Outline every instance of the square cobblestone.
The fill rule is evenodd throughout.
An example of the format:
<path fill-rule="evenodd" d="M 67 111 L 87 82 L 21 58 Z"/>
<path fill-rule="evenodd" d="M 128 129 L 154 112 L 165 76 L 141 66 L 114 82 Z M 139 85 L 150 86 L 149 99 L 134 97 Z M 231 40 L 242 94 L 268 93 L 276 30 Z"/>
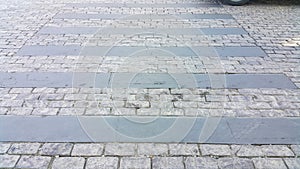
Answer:
<path fill-rule="evenodd" d="M 154 157 L 152 161 L 152 167 L 155 169 L 184 169 L 183 158 L 184 157 Z"/>
<path fill-rule="evenodd" d="M 118 163 L 119 159 L 116 157 L 91 157 L 87 159 L 86 169 L 99 169 L 101 168 L 106 169 L 114 169 L 118 167 Z"/>
<path fill-rule="evenodd" d="M 52 169 L 82 169 L 84 168 L 85 160 L 84 158 L 80 157 L 58 157 L 60 158 L 55 158 L 52 165 Z"/>
<path fill-rule="evenodd" d="M 218 164 L 217 160 L 209 157 L 188 157 L 185 159 L 185 163 L 186 169 L 195 169 L 199 168 L 208 169 L 216 169 L 218 168 Z"/>
<path fill-rule="evenodd" d="M 256 169 L 270 169 L 268 168 L 277 169 L 287 169 L 287 168 L 284 163 L 282 159 L 278 158 L 254 158 L 253 161 Z"/>
<path fill-rule="evenodd" d="M 224 169 L 241 169 L 239 168 L 246 169 L 254 169 L 254 167 L 253 163 L 251 159 L 243 158 L 222 158 L 218 159 L 219 168 Z"/>
<path fill-rule="evenodd" d="M 123 157 L 122 159 L 121 157 L 120 165 L 120 169 L 150 169 L 151 167 L 151 163 L 150 158 L 136 157 Z"/>
<path fill-rule="evenodd" d="M 14 167 L 18 160 L 20 156 L 18 155 L 0 155 L 0 168 L 10 168 Z"/>
<path fill-rule="evenodd" d="M 300 159 L 298 158 L 288 158 L 284 159 L 284 160 L 286 164 L 289 169 L 299 169 L 300 167 Z"/>
<path fill-rule="evenodd" d="M 35 168 L 43 169 L 47 169 L 49 165 L 51 158 L 52 157 L 36 156 L 22 156 L 18 162 L 16 166 L 18 168 L 28 168 L 35 169 L 33 168 L 37 169 Z"/>
<path fill-rule="evenodd" d="M 72 156 L 91 156 L 95 155 L 99 156 L 102 155 L 103 151 L 103 146 L 104 148 L 103 144 L 75 144 L 73 149 L 72 152 Z"/>
<path fill-rule="evenodd" d="M 196 155 L 200 155 L 199 153 L 199 149 L 197 144 L 169 144 L 170 155 L 191 155 L 195 156 Z"/>
<path fill-rule="evenodd" d="M 6 143 L 0 142 L 0 153 L 2 154 L 6 153 L 9 148 L 10 148 L 11 144 L 10 143 Z"/>
<path fill-rule="evenodd" d="M 231 151 L 229 146 L 227 145 L 213 145 L 205 144 L 201 144 L 200 147 L 201 154 L 204 156 L 214 155 L 215 156 L 229 156 L 231 155 Z"/>
<path fill-rule="evenodd" d="M 8 151 L 8 154 L 36 154 L 40 146 L 40 143 L 16 143 L 12 144 L 12 145 Z"/>
<path fill-rule="evenodd" d="M 72 147 L 73 147 L 73 144 L 69 143 L 45 143 L 42 147 L 39 153 L 42 155 L 70 155 Z"/>
<path fill-rule="evenodd" d="M 142 144 L 137 144 L 137 147 L 138 155 L 167 155 L 168 153 L 168 146 L 165 144 L 159 144 L 149 143 L 146 143 Z"/>
<path fill-rule="evenodd" d="M 135 155 L 136 148 L 136 144 L 126 143 L 108 143 L 107 145 L 106 143 L 105 150 L 105 155 L 116 155 L 120 156 Z"/>

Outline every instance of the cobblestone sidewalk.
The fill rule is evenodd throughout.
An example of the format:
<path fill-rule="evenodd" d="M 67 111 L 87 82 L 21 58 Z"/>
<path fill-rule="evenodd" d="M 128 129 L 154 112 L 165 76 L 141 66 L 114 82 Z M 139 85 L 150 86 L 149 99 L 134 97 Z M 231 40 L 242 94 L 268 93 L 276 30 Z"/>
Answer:
<path fill-rule="evenodd" d="M 227 6 L 213 0 L 122 0 L 109 2 L 102 0 L 29 0 L 25 1 L 19 0 L 6 1 L 1 0 L 0 7 L 0 121 L 6 118 L 25 117 L 36 118 L 40 121 L 49 117 L 56 117 L 60 120 L 65 117 L 83 117 L 96 118 L 100 117 L 133 118 L 191 118 L 204 117 L 241 119 L 252 118 L 259 122 L 251 124 L 239 124 L 235 128 L 250 127 L 250 131 L 244 132 L 242 136 L 251 136 L 250 140 L 256 140 L 251 135 L 252 131 L 259 133 L 256 129 L 265 126 L 266 133 L 260 133 L 265 144 L 245 144 L 241 143 L 229 144 L 225 132 L 216 134 L 224 138 L 224 142 L 217 143 L 205 141 L 196 143 L 187 141 L 175 142 L 171 140 L 157 143 L 147 142 L 108 142 L 104 140 L 99 142 L 85 142 L 79 139 L 71 141 L 53 142 L 49 137 L 61 132 L 52 130 L 53 126 L 37 128 L 41 133 L 25 130 L 37 124 L 15 123 L 16 127 L 7 128 L 0 122 L 0 168 L 51 168 L 55 169 L 76 168 L 80 169 L 117 168 L 151 168 L 188 169 L 192 168 L 231 169 L 245 168 L 250 169 L 300 169 L 299 133 L 280 133 L 282 137 L 275 145 L 268 141 L 270 133 L 277 133 L 266 124 L 259 123 L 261 119 L 280 120 L 285 119 L 294 120 L 289 129 L 286 124 L 278 124 L 278 128 L 294 131 L 299 128 L 300 106 L 300 7 L 292 4 L 284 6 L 262 4 L 254 2 L 244 6 Z M 26 126 L 22 132 L 31 139 L 22 140 L 20 136 L 10 137 L 8 133 L 17 133 L 22 125 Z M 123 126 L 116 124 L 125 134 L 132 134 L 128 126 Z M 157 126 L 144 133 L 154 133 L 162 126 Z M 35 141 L 34 135 L 43 136 L 45 141 Z M 132 121 L 147 125 L 153 121 Z M 108 134 L 117 139 L 117 131 Z M 65 135 L 56 137 L 69 138 Z M 166 124 L 166 120 L 158 124 Z"/>

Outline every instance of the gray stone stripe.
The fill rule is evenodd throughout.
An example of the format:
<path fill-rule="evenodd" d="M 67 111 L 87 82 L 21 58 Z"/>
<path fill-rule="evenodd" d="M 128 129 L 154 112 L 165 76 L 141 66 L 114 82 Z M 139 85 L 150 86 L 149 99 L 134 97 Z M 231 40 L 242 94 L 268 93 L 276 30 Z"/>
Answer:
<path fill-rule="evenodd" d="M 213 117 L 143 117 L 139 116 L 131 117 L 109 116 L 100 117 L 92 116 L 48 116 L 44 117 L 28 116 L 0 116 L 0 141 L 42 142 L 162 142 L 166 143 L 175 142 L 198 143 L 233 144 L 300 144 L 300 118 L 241 118 L 225 117 L 221 118 Z"/>
<path fill-rule="evenodd" d="M 126 28 L 117 28 L 85 27 L 44 27 L 37 33 L 40 34 L 97 34 L 101 35 L 103 34 L 107 35 L 110 34 L 114 34 L 131 35 L 144 33 L 151 34 L 160 34 L 165 35 L 163 34 L 180 35 L 227 35 L 231 34 L 234 35 L 247 34 L 247 32 L 242 28 L 229 28 L 231 27 L 223 28 L 198 28 L 200 29 L 194 28 L 180 28 L 158 29 L 154 29 Z"/>
<path fill-rule="evenodd" d="M 125 20 L 145 20 L 149 19 L 153 20 L 166 19 L 178 19 L 176 20 L 185 19 L 235 19 L 229 14 L 185 14 L 169 15 L 159 14 L 155 15 L 149 14 L 138 14 L 134 15 L 120 14 L 97 14 L 77 13 L 60 13 L 56 15 L 55 14 L 54 19 L 95 19 L 112 20 L 116 19 Z"/>
<path fill-rule="evenodd" d="M 215 56 L 226 57 L 230 56 L 235 57 L 267 57 L 266 53 L 259 47 L 206 47 L 202 46 L 180 47 L 149 47 L 119 46 L 112 46 L 114 47 L 106 46 L 76 46 L 72 45 L 64 46 L 45 46 L 33 45 L 31 46 L 24 46 L 18 51 L 17 55 L 20 56 L 46 56 L 64 56 L 71 55 L 94 56 L 130 56 L 134 53 L 139 52 L 140 55 L 150 56 L 161 55 L 166 55 L 166 52 L 172 53 L 175 56 L 211 56 Z"/>
<path fill-rule="evenodd" d="M 142 3 L 67 3 L 66 6 L 69 7 L 84 8 L 91 7 L 95 8 L 96 7 L 101 7 L 120 8 L 162 8 L 188 8 L 211 7 L 223 7 L 217 3 L 210 3 L 206 2 L 208 3 L 154 3 L 156 4 L 150 3 L 146 3 L 148 4 Z"/>
<path fill-rule="evenodd" d="M 48 72 L 24 72 L 10 73 L 0 72 L 0 87 L 12 88 L 17 87 L 54 87 L 63 88 L 67 87 L 98 88 L 221 88 L 219 89 L 227 88 L 236 89 L 243 88 L 270 88 L 293 89 L 297 88 L 289 78 L 282 74 L 224 74 L 226 75 L 218 74 L 202 74 L 158 73 L 82 73 L 60 72 L 62 73 Z"/>

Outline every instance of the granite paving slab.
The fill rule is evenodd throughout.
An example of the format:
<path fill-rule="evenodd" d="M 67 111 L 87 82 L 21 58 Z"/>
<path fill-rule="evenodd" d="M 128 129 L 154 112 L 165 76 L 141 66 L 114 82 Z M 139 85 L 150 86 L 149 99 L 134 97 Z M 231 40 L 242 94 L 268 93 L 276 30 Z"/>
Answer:
<path fill-rule="evenodd" d="M 300 140 L 300 118 L 257 118 L 209 117 L 140 117 L 136 116 L 126 117 L 127 116 L 120 117 L 108 116 L 102 117 L 76 116 L 49 116 L 45 117 L 23 116 L 0 116 L 0 128 L 1 134 L 0 141 L 57 142 L 152 142 L 164 142 L 168 143 L 173 142 L 198 143 L 235 144 L 299 144 Z"/>

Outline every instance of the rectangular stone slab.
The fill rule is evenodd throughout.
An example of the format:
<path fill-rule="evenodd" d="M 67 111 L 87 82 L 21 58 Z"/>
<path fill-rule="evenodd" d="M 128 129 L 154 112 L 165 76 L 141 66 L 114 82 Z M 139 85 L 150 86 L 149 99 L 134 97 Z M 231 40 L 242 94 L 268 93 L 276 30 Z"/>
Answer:
<path fill-rule="evenodd" d="M 142 8 L 140 7 L 146 8 L 144 7 L 153 8 L 191 8 L 196 7 L 194 8 L 205 7 L 223 7 L 217 3 L 209 2 L 211 3 L 205 2 L 207 3 L 154 3 L 156 4 L 150 3 L 146 3 L 148 4 L 142 3 L 67 3 L 66 6 L 69 7 L 83 8 L 92 7 L 102 7 L 119 8 L 123 7 L 124 8 Z"/>
<path fill-rule="evenodd" d="M 204 74 L 166 73 L 86 73 L 74 72 L 76 73 L 68 72 L 20 72 L 12 73 L 0 72 L 0 87 L 12 88 L 17 87 L 53 87 L 68 88 L 72 87 L 89 88 L 104 88 L 108 87 L 115 88 L 222 88 L 220 89 L 227 88 L 236 89 L 245 88 L 271 88 L 292 89 L 296 89 L 297 87 L 289 78 L 282 74 Z"/>
<path fill-rule="evenodd" d="M 179 20 L 184 19 L 235 19 L 229 14 L 181 14 L 171 15 L 159 14 L 161 15 L 143 14 L 131 15 L 123 14 L 97 14 L 77 13 L 59 13 L 54 16 L 54 19 L 81 19 L 86 20 L 93 19 L 112 20 L 116 19 L 123 20 L 144 20 L 149 19 L 153 20 L 166 19 L 175 19 Z"/>
<path fill-rule="evenodd" d="M 175 142 L 188 143 L 202 143 L 225 144 L 299 144 L 300 140 L 300 118 L 257 118 L 211 117 L 207 118 L 203 117 L 161 117 L 121 116 L 105 116 L 101 117 L 91 116 L 48 116 L 44 117 L 32 116 L 14 116 L 2 115 L 0 118 L 0 141 L 5 141 L 16 142 L 20 141 L 25 142 L 160 142 L 171 143 Z"/>
<path fill-rule="evenodd" d="M 64 46 L 44 46 L 34 45 L 32 46 L 23 46 L 17 53 L 18 56 L 68 56 L 70 55 L 75 56 L 79 55 L 86 56 L 130 56 L 136 52 L 143 51 L 143 53 L 139 53 L 139 55 L 150 56 L 160 55 L 162 56 L 166 55 L 165 51 L 169 52 L 167 54 L 170 55 L 170 53 L 174 56 L 184 57 L 185 56 L 208 56 L 230 57 L 228 56 L 237 57 L 267 57 L 266 53 L 259 47 L 207 47 L 201 46 L 179 47 L 153 47 L 123 46 L 112 46 L 114 47 L 106 46 L 86 46 L 84 47 L 72 45 Z"/>
<path fill-rule="evenodd" d="M 90 27 L 44 27 L 37 33 L 40 34 L 90 34 L 103 35 L 114 34 L 112 35 L 118 34 L 125 35 L 144 34 L 175 35 L 230 35 L 228 34 L 234 35 L 247 34 L 247 33 L 244 29 L 240 28 L 180 28 L 158 29 L 151 29 L 129 28 L 112 28 Z"/>

